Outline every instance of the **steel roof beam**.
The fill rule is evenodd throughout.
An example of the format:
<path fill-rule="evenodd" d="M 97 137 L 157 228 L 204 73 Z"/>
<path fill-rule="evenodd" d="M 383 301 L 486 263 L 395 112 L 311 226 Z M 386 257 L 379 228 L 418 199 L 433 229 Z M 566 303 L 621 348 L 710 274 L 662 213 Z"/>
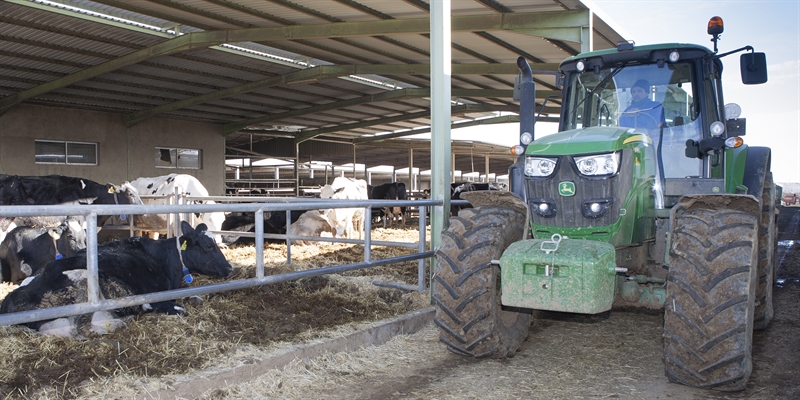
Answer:
<path fill-rule="evenodd" d="M 323 128 L 315 129 L 302 132 L 295 137 L 295 142 L 298 143 L 312 139 L 323 134 L 355 129 L 371 126 L 378 125 L 419 118 L 426 118 L 431 116 L 431 110 L 426 110 L 420 112 L 404 114 L 396 116 L 388 117 L 348 124 L 345 124 Z M 451 107 L 451 115 L 478 112 L 507 111 L 513 112 L 518 111 L 518 107 L 507 106 L 503 105 L 460 105 Z"/>
<path fill-rule="evenodd" d="M 397 90 L 345 100 L 335 101 L 320 105 L 279 113 L 274 113 L 260 117 L 230 123 L 223 126 L 223 132 L 225 136 L 251 125 L 261 123 L 289 118 L 363 104 L 404 99 L 425 97 L 430 96 L 430 88 L 414 88 Z M 453 97 L 494 97 L 511 98 L 514 91 L 497 89 L 458 89 L 451 89 Z M 542 98 L 559 93 L 558 91 L 547 90 L 535 92 L 538 98 Z"/>
<path fill-rule="evenodd" d="M 426 64 L 382 64 L 378 65 L 324 65 L 297 71 L 274 77 L 263 79 L 170 103 L 129 114 L 126 118 L 125 124 L 129 127 L 147 118 L 161 113 L 168 112 L 198 104 L 207 102 L 277 85 L 311 83 L 323 79 L 354 75 L 410 74 L 425 75 L 430 74 L 430 66 Z M 453 75 L 472 74 L 518 74 L 517 64 L 452 64 L 452 71 Z M 557 64 L 537 64 L 536 68 L 557 68 Z"/>

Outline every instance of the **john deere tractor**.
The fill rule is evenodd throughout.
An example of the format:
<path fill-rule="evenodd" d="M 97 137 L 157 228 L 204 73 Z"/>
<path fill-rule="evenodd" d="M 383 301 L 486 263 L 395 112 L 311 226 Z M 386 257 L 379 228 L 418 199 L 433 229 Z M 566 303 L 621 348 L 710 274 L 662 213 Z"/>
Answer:
<path fill-rule="evenodd" d="M 434 281 L 435 322 L 448 349 L 467 356 L 511 357 L 527 337 L 534 310 L 601 315 L 618 306 L 664 308 L 663 359 L 668 380 L 696 387 L 724 390 L 743 390 L 752 371 L 752 330 L 766 328 L 772 317 L 772 289 L 776 240 L 776 191 L 770 170 L 770 148 L 743 145 L 746 126 L 738 105 L 723 103 L 721 58 L 739 52 L 742 83 L 755 84 L 767 82 L 765 55 L 748 46 L 720 55 L 716 49 L 723 21 L 716 16 L 708 23 L 714 50 L 698 45 L 676 43 L 640 46 L 625 41 L 616 48 L 580 54 L 561 62 L 557 82 L 562 89 L 559 133 L 532 140 L 536 106 L 531 69 L 523 58 L 519 59 L 520 140 L 518 161 L 510 168 L 510 192 L 473 192 L 463 196 L 475 206 L 452 218 L 437 253 Z"/>

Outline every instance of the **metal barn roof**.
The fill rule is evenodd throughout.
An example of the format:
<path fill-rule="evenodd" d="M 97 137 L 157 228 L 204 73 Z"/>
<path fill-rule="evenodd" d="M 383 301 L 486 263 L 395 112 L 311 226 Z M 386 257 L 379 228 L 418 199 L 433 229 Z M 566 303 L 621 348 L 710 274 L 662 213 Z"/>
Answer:
<path fill-rule="evenodd" d="M 154 116 L 202 121 L 219 125 L 230 157 L 295 157 L 294 144 L 300 144 L 299 162 L 326 160 L 338 165 L 355 162 L 408 168 L 410 149 L 414 149 L 414 168 L 429 169 L 429 142 L 407 140 L 402 137 L 430 130 L 429 3 L 424 0 L 183 0 L 5 0 L 0 6 L 0 114 L 21 102 L 120 113 L 129 127 Z M 585 49 L 613 47 L 622 37 L 578 0 L 455 0 L 451 2 L 453 127 L 516 121 L 517 104 L 511 99 L 518 55 L 526 57 L 534 70 L 556 70 L 560 61 Z M 491 172 L 504 174 L 512 160 L 505 148 L 475 142 L 453 143 L 457 169 L 468 171 L 478 156 L 492 156 Z M 554 94 L 555 82 L 551 75 L 537 75 L 537 103 Z M 547 101 L 546 115 L 558 115 L 558 98 Z M 481 157 L 477 170 L 484 171 Z"/>

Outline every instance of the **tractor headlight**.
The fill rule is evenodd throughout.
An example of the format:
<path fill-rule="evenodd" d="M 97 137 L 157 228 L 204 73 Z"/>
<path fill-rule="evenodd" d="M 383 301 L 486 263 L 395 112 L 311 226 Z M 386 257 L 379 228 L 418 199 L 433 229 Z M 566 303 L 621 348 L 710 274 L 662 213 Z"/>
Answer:
<path fill-rule="evenodd" d="M 581 174 L 589 176 L 599 176 L 612 175 L 617 173 L 619 166 L 619 153 L 617 152 L 611 153 L 580 157 L 575 157 L 575 162 L 578 169 Z"/>
<path fill-rule="evenodd" d="M 552 175 L 555 169 L 556 165 L 556 160 L 554 159 L 537 157 L 526 157 L 525 168 L 525 175 L 533 177 L 546 177 Z"/>
<path fill-rule="evenodd" d="M 589 199 L 582 202 L 582 213 L 584 217 L 593 219 L 601 217 L 607 213 L 613 204 L 613 198 L 601 198 L 597 199 Z"/>
<path fill-rule="evenodd" d="M 533 198 L 529 200 L 530 208 L 538 215 L 545 218 L 550 218 L 556 216 L 556 205 L 554 199 L 544 198 Z"/>

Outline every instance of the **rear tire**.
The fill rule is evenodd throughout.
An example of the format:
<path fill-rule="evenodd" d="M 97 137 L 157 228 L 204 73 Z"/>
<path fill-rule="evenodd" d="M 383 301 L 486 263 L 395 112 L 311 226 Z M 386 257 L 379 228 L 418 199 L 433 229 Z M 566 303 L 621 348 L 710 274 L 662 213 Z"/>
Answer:
<path fill-rule="evenodd" d="M 512 357 L 527 337 L 532 318 L 530 310 L 503 307 L 500 302 L 499 266 L 492 264 L 491 260 L 498 260 L 507 247 L 512 243 L 522 239 L 525 215 L 511 209 L 500 207 L 485 206 L 461 211 L 458 217 L 450 218 L 450 227 L 442 234 L 442 243 L 436 253 L 438 260 L 435 270 L 433 300 L 436 307 L 435 324 L 440 328 L 440 339 L 446 344 L 448 349 L 458 354 L 479 357 L 489 356 L 496 358 Z"/>
<path fill-rule="evenodd" d="M 776 209 L 777 195 L 771 172 L 767 172 L 762 197 L 762 210 L 759 228 L 758 281 L 756 291 L 756 300 L 754 319 L 754 329 L 759 330 L 766 329 L 772 320 L 774 313 L 772 297 L 773 290 L 778 231 L 776 222 L 777 216 Z"/>
<path fill-rule="evenodd" d="M 671 239 L 670 260 L 665 311 L 664 350 L 665 373 L 670 381 L 700 388 L 723 390 L 743 390 L 752 371 L 752 340 L 755 294 L 757 275 L 758 217 L 740 210 L 719 208 L 719 206 L 696 205 L 692 208 L 676 212 Z"/>

